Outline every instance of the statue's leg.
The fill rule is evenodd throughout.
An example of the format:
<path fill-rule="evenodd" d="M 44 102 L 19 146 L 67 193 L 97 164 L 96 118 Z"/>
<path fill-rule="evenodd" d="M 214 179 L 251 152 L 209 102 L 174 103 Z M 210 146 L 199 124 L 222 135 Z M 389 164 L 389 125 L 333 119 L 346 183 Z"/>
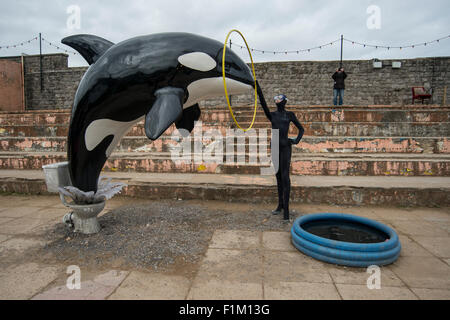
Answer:
<path fill-rule="evenodd" d="M 285 220 L 289 220 L 289 210 L 290 188 L 291 188 L 290 181 L 290 167 L 292 148 L 290 145 L 289 147 L 283 148 L 282 156 L 280 160 L 282 164 L 281 169 L 282 167 L 282 174 L 281 181 L 282 179 L 283 197 L 283 215 Z"/>
<path fill-rule="evenodd" d="M 276 209 L 272 211 L 272 214 L 279 214 L 283 208 L 283 192 L 281 174 L 281 169 L 279 166 L 278 171 L 276 174 L 277 185 L 278 193 L 278 205 Z"/>

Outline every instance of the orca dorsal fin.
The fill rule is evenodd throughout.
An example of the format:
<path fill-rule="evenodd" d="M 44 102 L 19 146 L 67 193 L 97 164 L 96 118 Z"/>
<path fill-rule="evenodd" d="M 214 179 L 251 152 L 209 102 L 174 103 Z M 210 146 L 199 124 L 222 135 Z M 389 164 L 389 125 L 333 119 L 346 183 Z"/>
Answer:
<path fill-rule="evenodd" d="M 100 37 L 92 35 L 86 34 L 75 35 L 69 36 L 61 40 L 62 43 L 67 45 L 71 47 L 80 53 L 88 63 L 90 65 L 96 62 L 110 47 L 114 45 L 114 43 Z"/>

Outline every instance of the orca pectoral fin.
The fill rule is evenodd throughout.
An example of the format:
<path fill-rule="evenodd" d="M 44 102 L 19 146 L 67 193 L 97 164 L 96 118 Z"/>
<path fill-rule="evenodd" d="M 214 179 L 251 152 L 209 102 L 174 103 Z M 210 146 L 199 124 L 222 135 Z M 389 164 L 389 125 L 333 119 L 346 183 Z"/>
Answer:
<path fill-rule="evenodd" d="M 184 129 L 188 131 L 190 133 L 193 129 L 196 121 L 200 118 L 201 112 L 198 104 L 188 107 L 183 110 L 181 118 L 175 123 L 178 130 L 179 129 Z M 182 131 L 180 131 L 182 135 L 183 135 Z"/>
<path fill-rule="evenodd" d="M 151 109 L 147 114 L 145 120 L 145 132 L 148 138 L 152 140 L 156 140 L 170 125 L 178 120 L 182 114 L 182 100 L 184 96 L 184 92 L 182 89 L 173 87 L 166 87 L 156 91 L 155 95 L 157 98 Z"/>

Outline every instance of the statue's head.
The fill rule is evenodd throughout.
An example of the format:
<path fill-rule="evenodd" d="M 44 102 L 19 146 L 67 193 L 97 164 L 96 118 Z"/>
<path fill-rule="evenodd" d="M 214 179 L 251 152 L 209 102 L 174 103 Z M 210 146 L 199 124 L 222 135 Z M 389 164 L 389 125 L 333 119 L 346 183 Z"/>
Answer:
<path fill-rule="evenodd" d="M 287 97 L 283 94 L 281 94 L 274 97 L 274 101 L 277 106 L 278 109 L 280 110 L 284 110 L 284 108 L 288 100 Z"/>

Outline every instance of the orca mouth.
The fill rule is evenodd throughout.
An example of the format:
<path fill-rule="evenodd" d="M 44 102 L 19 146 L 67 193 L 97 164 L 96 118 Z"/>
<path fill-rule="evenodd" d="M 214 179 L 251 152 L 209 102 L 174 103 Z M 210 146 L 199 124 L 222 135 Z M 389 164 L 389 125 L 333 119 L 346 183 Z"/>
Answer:
<path fill-rule="evenodd" d="M 227 79 L 231 79 L 237 81 L 246 85 L 249 85 L 253 87 L 254 89 L 255 85 L 255 80 L 254 80 L 252 75 L 250 74 L 243 76 L 245 77 L 234 75 L 231 73 L 229 74 L 225 73 L 225 78 Z"/>
<path fill-rule="evenodd" d="M 184 103 L 184 108 L 189 107 L 201 101 L 209 98 L 220 97 L 224 97 L 225 94 L 224 89 L 223 77 L 214 77 L 212 78 L 206 78 L 195 81 L 188 85 L 187 89 L 188 93 L 188 99 Z M 245 82 L 235 77 L 226 77 L 227 91 L 229 95 L 246 94 L 250 92 L 250 90 L 254 89 L 254 83 L 252 82 L 248 83 L 248 81 Z"/>

